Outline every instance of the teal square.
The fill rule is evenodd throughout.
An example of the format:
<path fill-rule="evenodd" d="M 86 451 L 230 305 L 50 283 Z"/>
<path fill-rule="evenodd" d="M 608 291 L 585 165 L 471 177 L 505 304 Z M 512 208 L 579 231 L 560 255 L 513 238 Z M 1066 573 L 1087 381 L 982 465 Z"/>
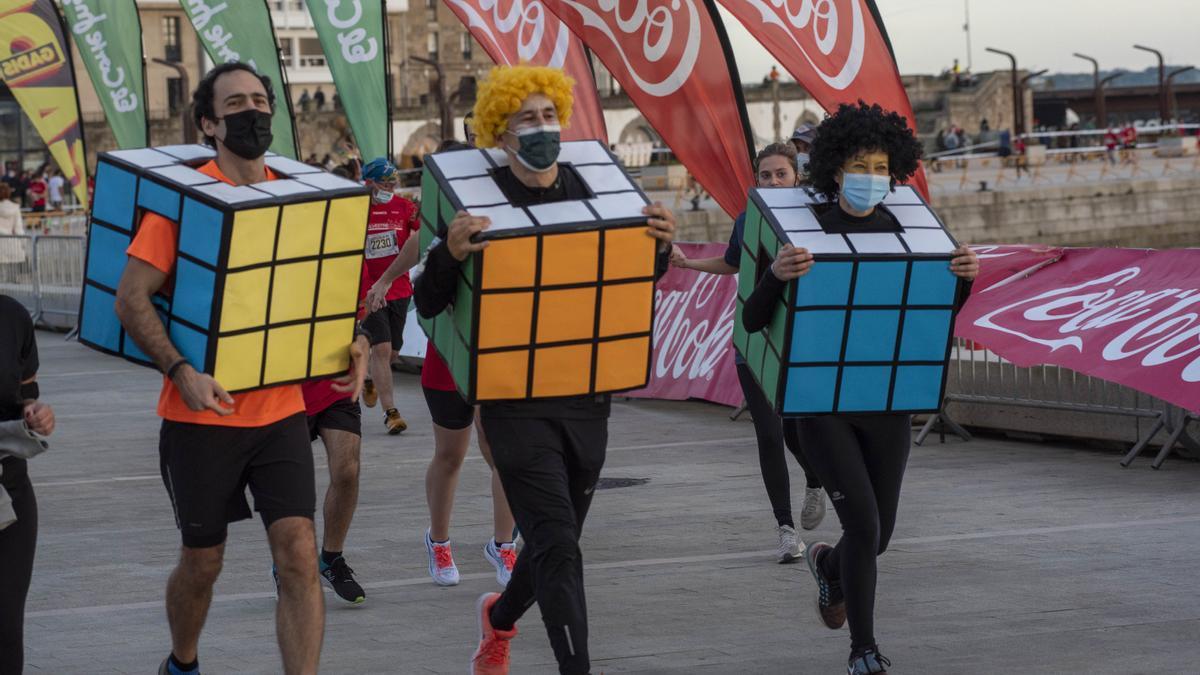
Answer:
<path fill-rule="evenodd" d="M 786 414 L 816 414 L 832 412 L 834 395 L 837 381 L 837 367 L 789 367 L 787 375 L 782 412 Z"/>
<path fill-rule="evenodd" d="M 86 278 L 94 282 L 114 290 L 117 288 L 127 262 L 127 250 L 131 242 L 131 236 L 100 225 L 94 225 L 89 228 Z"/>
<path fill-rule="evenodd" d="M 89 284 L 84 284 L 79 329 L 80 339 L 87 343 L 112 352 L 119 352 L 122 327 L 115 311 L 115 295 Z"/>
<path fill-rule="evenodd" d="M 91 216 L 95 219 L 126 231 L 132 231 L 134 224 L 136 187 L 138 180 L 135 174 L 126 171 L 104 161 L 100 161 L 97 170 L 94 197 Z"/>
<path fill-rule="evenodd" d="M 848 304 L 850 282 L 853 272 L 853 263 L 845 262 L 818 261 L 814 263 L 807 274 L 799 278 L 796 283 L 797 292 L 795 305 L 799 307 L 834 306 L 844 306 Z"/>
<path fill-rule="evenodd" d="M 869 412 L 876 411 L 883 412 L 887 410 L 889 388 L 892 370 L 892 366 L 845 366 L 842 373 L 838 404 L 838 411 L 847 412 Z"/>
<path fill-rule="evenodd" d="M 799 311 L 794 314 L 790 354 L 792 363 L 832 362 L 838 361 L 841 355 L 846 311 L 840 310 L 821 310 Z"/>
<path fill-rule="evenodd" d="M 152 181 L 143 178 L 139 183 L 138 200 L 138 205 L 173 221 L 179 221 L 181 195 L 176 191 Z"/>
<path fill-rule="evenodd" d="M 855 282 L 854 305 L 872 305 L 899 306 L 903 301 L 904 283 L 908 265 L 907 261 L 889 261 L 885 262 L 862 262 L 858 264 Z"/>
<path fill-rule="evenodd" d="M 949 271 L 949 260 L 935 260 L 931 261 L 913 261 L 906 303 L 908 305 L 932 305 L 953 306 L 958 286 L 958 279 Z"/>
<path fill-rule="evenodd" d="M 942 310 L 923 310 L 911 309 L 906 311 L 901 339 L 900 361 L 941 361 L 945 360 L 951 327 L 952 311 L 948 309 Z"/>
<path fill-rule="evenodd" d="M 191 198 L 184 198 L 183 211 L 179 234 L 179 251 L 215 267 L 218 263 L 222 241 L 224 214 Z"/>
<path fill-rule="evenodd" d="M 216 274 L 211 270 L 181 258 L 177 263 L 172 307 L 174 315 L 202 329 L 208 330 L 215 293 Z"/>
<path fill-rule="evenodd" d="M 900 310 L 852 310 L 849 331 L 846 344 L 845 361 L 850 362 L 872 361 L 877 362 L 883 361 L 890 362 L 894 360 L 899 323 Z"/>
<path fill-rule="evenodd" d="M 944 378 L 944 367 L 940 365 L 936 366 L 912 366 L 902 365 L 897 368 L 895 385 L 891 409 L 915 412 L 934 411 L 940 407 L 942 386 Z"/>

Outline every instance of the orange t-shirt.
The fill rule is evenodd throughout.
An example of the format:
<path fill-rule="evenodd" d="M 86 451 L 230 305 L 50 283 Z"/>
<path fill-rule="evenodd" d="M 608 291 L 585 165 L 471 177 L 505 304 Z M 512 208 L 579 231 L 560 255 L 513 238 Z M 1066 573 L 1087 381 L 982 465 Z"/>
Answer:
<path fill-rule="evenodd" d="M 156 413 L 164 419 L 178 422 L 231 427 L 258 427 L 270 424 L 306 410 L 300 385 L 295 384 L 272 387 L 233 395 L 235 412 L 227 416 L 221 416 L 210 410 L 194 411 L 188 407 L 172 381 L 165 377 Z M 173 278 L 177 254 L 178 224 L 157 214 L 147 212 L 143 216 L 137 233 L 126 253 L 147 263 Z M 221 171 L 214 159 L 198 168 L 200 172 L 229 184 L 234 184 Z M 277 176 L 267 168 L 265 180 L 274 180 Z M 169 279 L 166 285 L 170 286 L 174 283 Z"/>

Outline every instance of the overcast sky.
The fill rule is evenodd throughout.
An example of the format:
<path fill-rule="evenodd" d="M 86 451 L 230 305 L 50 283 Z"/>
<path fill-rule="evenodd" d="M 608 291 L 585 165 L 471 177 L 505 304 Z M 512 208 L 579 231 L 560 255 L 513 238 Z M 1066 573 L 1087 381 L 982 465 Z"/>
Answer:
<path fill-rule="evenodd" d="M 1032 70 L 1048 68 L 1053 72 L 1090 72 L 1090 64 L 1071 56 L 1074 51 L 1097 57 L 1103 69 L 1116 68 L 1139 70 L 1156 63 L 1152 54 L 1132 49 L 1135 42 L 1162 50 L 1168 63 L 1200 66 L 1200 0 L 969 0 L 974 71 L 988 71 L 1009 67 L 1006 58 L 983 51 L 989 46 L 1015 53 L 1020 67 Z M 942 72 L 957 57 L 965 68 L 968 61 L 965 35 L 963 31 L 965 0 L 877 0 L 894 47 L 902 74 Z M 775 61 L 732 16 L 723 11 L 743 81 L 760 81 Z"/>

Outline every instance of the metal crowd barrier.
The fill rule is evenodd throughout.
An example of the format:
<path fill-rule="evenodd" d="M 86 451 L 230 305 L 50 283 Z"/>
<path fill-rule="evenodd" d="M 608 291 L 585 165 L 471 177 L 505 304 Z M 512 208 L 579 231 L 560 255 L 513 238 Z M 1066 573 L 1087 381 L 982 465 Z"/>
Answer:
<path fill-rule="evenodd" d="M 81 235 L 34 235 L 0 235 L 0 293 L 14 297 L 26 307 L 36 324 L 50 327 L 73 329 L 77 324 L 84 270 L 85 237 Z"/>
<path fill-rule="evenodd" d="M 928 420 L 915 439 L 917 445 L 921 445 L 936 425 L 968 441 L 972 436 L 946 413 L 946 404 L 954 402 L 1019 407 L 1142 418 L 1152 421 L 1148 432 L 1141 435 L 1122 460 L 1120 465 L 1128 467 L 1161 430 L 1168 435 L 1152 465 L 1155 470 L 1159 468 L 1178 444 L 1194 452 L 1200 452 L 1200 444 L 1184 433 L 1189 422 L 1200 419 L 1197 415 L 1142 392 L 1066 368 L 1052 365 L 1042 365 L 1026 368 L 1020 367 L 981 347 L 956 337 L 947 380 L 947 394 L 940 411 Z"/>

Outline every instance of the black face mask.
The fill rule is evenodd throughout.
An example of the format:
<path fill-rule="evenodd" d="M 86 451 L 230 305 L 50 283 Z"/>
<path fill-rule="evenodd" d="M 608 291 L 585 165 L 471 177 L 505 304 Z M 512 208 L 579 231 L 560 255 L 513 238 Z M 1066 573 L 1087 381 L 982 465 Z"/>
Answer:
<path fill-rule="evenodd" d="M 226 135 L 222 142 L 231 152 L 244 159 L 253 160 L 263 156 L 271 145 L 273 138 L 271 127 L 272 114 L 254 109 L 250 109 L 215 119 L 225 121 Z"/>

